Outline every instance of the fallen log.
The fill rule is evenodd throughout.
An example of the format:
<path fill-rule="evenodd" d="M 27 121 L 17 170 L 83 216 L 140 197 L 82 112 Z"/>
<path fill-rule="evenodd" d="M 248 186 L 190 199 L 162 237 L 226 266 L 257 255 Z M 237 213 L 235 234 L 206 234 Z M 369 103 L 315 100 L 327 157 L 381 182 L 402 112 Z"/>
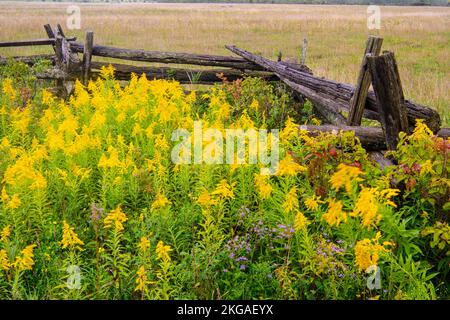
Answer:
<path fill-rule="evenodd" d="M 264 68 L 252 62 L 250 62 L 245 59 L 235 57 L 214 55 L 205 55 L 186 53 L 178 53 L 151 51 L 126 49 L 107 46 L 94 45 L 92 49 L 92 55 L 97 56 L 120 59 L 135 61 L 150 62 L 169 64 L 169 63 L 178 64 L 196 65 L 231 68 L 241 70 L 265 71 Z M 288 66 L 292 69 L 308 73 L 312 72 L 308 67 L 298 64 L 293 64 L 282 61 L 281 65 Z M 70 42 L 71 52 L 84 53 L 84 46 L 82 43 L 74 42 Z"/>
<path fill-rule="evenodd" d="M 313 75 L 293 69 L 288 66 L 272 61 L 233 46 L 227 45 L 226 48 L 247 60 L 257 64 L 269 71 L 273 72 L 277 75 L 308 88 L 312 90 L 317 94 L 336 102 L 330 106 L 336 109 L 340 108 L 336 105 L 340 102 L 347 108 L 355 90 L 353 85 L 339 83 L 335 81 L 317 77 Z M 436 111 L 430 108 L 411 101 L 405 100 L 407 111 L 408 122 L 410 129 L 414 128 L 416 122 L 416 118 L 424 119 L 429 128 L 435 132 L 439 130 L 441 123 L 439 115 Z M 372 111 L 378 115 L 376 120 L 379 120 L 379 114 L 375 95 L 373 91 L 370 91 L 367 96 L 366 105 L 366 109 Z M 307 94 L 303 95 L 308 98 Z"/>

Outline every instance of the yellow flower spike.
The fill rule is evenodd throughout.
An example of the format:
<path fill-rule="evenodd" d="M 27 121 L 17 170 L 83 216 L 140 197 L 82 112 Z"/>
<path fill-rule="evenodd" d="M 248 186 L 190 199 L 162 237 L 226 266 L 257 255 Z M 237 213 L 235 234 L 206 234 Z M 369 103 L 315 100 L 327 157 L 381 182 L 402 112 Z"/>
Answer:
<path fill-rule="evenodd" d="M 143 236 L 144 237 L 141 237 L 139 242 L 138 245 L 139 250 L 143 253 L 146 253 L 147 251 L 150 247 L 150 242 L 147 237 Z"/>
<path fill-rule="evenodd" d="M 342 202 L 338 200 L 330 199 L 329 201 L 329 205 L 328 210 L 322 217 L 322 219 L 326 221 L 330 226 L 339 226 L 341 222 L 346 222 L 347 220 L 347 213 L 342 210 L 343 206 Z"/>
<path fill-rule="evenodd" d="M 156 196 L 156 197 L 151 206 L 151 208 L 155 210 L 161 208 L 165 207 L 165 206 L 170 204 L 171 203 L 163 194 L 159 193 Z"/>
<path fill-rule="evenodd" d="M 100 70 L 100 74 L 102 78 L 107 79 L 113 78 L 114 76 L 115 71 L 114 67 L 110 64 L 107 66 L 102 66 Z"/>
<path fill-rule="evenodd" d="M 32 268 L 34 264 L 34 259 L 33 261 L 34 255 L 34 248 L 37 246 L 34 244 L 30 244 L 32 245 L 29 245 L 21 251 L 22 256 L 20 257 L 16 257 L 16 259 L 13 265 L 19 271 L 32 270 Z"/>
<path fill-rule="evenodd" d="M 208 207 L 206 206 L 211 206 L 217 204 L 218 201 L 212 197 L 211 197 L 210 193 L 206 190 L 204 190 L 199 196 L 197 199 L 197 203 L 198 203 L 203 206 Z"/>
<path fill-rule="evenodd" d="M 8 195 L 5 187 L 3 187 L 2 190 L 1 195 L 1 199 L 3 203 L 4 204 L 6 205 L 9 201 L 10 198 L 9 195 Z"/>
<path fill-rule="evenodd" d="M 11 265 L 9 261 L 7 253 L 5 249 L 0 249 L 0 270 L 8 271 L 11 267 Z"/>
<path fill-rule="evenodd" d="M 318 197 L 314 195 L 314 196 L 307 198 L 304 201 L 304 203 L 307 209 L 314 211 L 315 211 L 319 208 L 319 204 L 324 202 L 320 200 L 320 197 Z"/>
<path fill-rule="evenodd" d="M 212 193 L 212 195 L 217 195 L 225 199 L 232 199 L 234 198 L 234 194 L 233 189 L 236 184 L 236 182 L 233 182 L 231 185 L 224 179 L 217 184 L 216 188 Z"/>
<path fill-rule="evenodd" d="M 10 225 L 6 225 L 2 230 L 0 233 L 0 241 L 2 242 L 6 242 L 8 241 L 11 234 L 11 229 Z"/>
<path fill-rule="evenodd" d="M 269 176 L 267 175 L 255 174 L 254 179 L 254 183 L 258 191 L 261 198 L 264 199 L 268 199 L 273 191 L 273 187 L 270 185 L 269 180 Z"/>
<path fill-rule="evenodd" d="M 287 213 L 298 210 L 299 206 L 298 198 L 297 193 L 297 189 L 295 186 L 291 188 L 291 189 L 286 196 L 283 204 L 283 208 L 286 213 Z"/>
<path fill-rule="evenodd" d="M 171 260 L 170 255 L 169 257 L 169 252 L 173 250 L 171 248 L 169 245 L 165 245 L 163 241 L 159 241 L 156 248 L 155 252 L 157 253 L 157 258 L 162 261 L 167 262 Z"/>
<path fill-rule="evenodd" d="M 80 240 L 78 236 L 75 232 L 73 227 L 71 227 L 64 219 L 63 224 L 63 237 L 61 242 L 62 248 L 63 249 L 69 248 L 74 249 L 76 249 L 82 251 L 82 247 L 84 244 L 84 242 Z"/>
<path fill-rule="evenodd" d="M 3 93 L 10 97 L 11 100 L 15 100 L 16 96 L 16 92 L 14 88 L 13 89 L 12 80 L 7 78 L 3 80 L 2 85 L 2 89 Z"/>
<path fill-rule="evenodd" d="M 22 202 L 17 194 L 14 194 L 11 198 L 11 199 L 8 203 L 6 207 L 13 210 L 19 208 Z"/>
<path fill-rule="evenodd" d="M 357 217 L 361 217 L 363 226 L 369 228 L 378 224 L 382 217 L 378 212 L 379 208 L 377 198 L 377 192 L 376 188 L 367 188 L 363 187 L 356 202 L 355 207 L 350 216 Z"/>
<path fill-rule="evenodd" d="M 351 191 L 352 183 L 362 181 L 362 179 L 358 177 L 364 173 L 360 169 L 356 167 L 343 164 L 338 164 L 338 170 L 331 176 L 330 181 L 332 187 L 335 191 L 339 191 L 340 187 L 345 187 L 346 192 L 349 194 Z"/>
<path fill-rule="evenodd" d="M 113 210 L 105 217 L 104 222 L 105 228 L 110 229 L 110 228 L 114 228 L 116 232 L 120 232 L 124 230 L 123 223 L 127 221 L 128 219 L 126 215 L 122 211 L 119 205 L 117 208 Z"/>
<path fill-rule="evenodd" d="M 281 131 L 280 136 L 280 141 L 283 142 L 289 142 L 291 139 L 296 138 L 299 136 L 299 128 L 298 124 L 295 123 L 292 118 L 288 117 L 286 121 L 284 129 Z"/>
<path fill-rule="evenodd" d="M 294 228 L 296 232 L 306 228 L 309 223 L 307 218 L 306 218 L 302 212 L 298 211 L 295 217 L 294 222 Z"/>
<path fill-rule="evenodd" d="M 357 242 L 354 249 L 355 251 L 355 262 L 360 272 L 364 272 L 371 266 L 377 266 L 380 256 L 381 252 L 387 252 L 391 251 L 384 246 L 390 246 L 394 245 L 390 242 L 384 242 L 382 246 L 378 242 L 381 236 L 381 232 L 377 232 L 375 238 L 371 239 L 364 239 Z"/>
<path fill-rule="evenodd" d="M 297 175 L 298 173 L 307 171 L 306 167 L 303 166 L 294 161 L 291 155 L 287 154 L 284 159 L 283 159 L 279 162 L 278 169 L 276 173 L 276 175 L 281 176 L 285 175 L 292 176 Z"/>

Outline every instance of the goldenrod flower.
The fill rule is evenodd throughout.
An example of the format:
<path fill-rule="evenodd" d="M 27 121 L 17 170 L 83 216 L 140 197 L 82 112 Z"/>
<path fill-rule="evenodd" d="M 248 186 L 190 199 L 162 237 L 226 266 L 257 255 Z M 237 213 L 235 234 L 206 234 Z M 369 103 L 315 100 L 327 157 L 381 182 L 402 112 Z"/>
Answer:
<path fill-rule="evenodd" d="M 384 200 L 385 204 L 389 205 L 395 208 L 397 205 L 390 199 L 393 197 L 398 195 L 400 191 L 399 189 L 393 189 L 389 188 L 381 191 L 379 193 L 381 199 Z"/>
<path fill-rule="evenodd" d="M 264 199 L 268 199 L 273 191 L 273 187 L 270 185 L 269 180 L 269 176 L 267 175 L 255 174 L 254 178 L 254 182 L 257 189 L 261 198 Z"/>
<path fill-rule="evenodd" d="M 10 225 L 6 225 L 2 230 L 0 233 L 0 240 L 1 242 L 5 242 L 8 241 L 9 237 L 11 234 L 11 229 Z"/>
<path fill-rule="evenodd" d="M 84 242 L 80 240 L 78 236 L 75 232 L 73 227 L 71 227 L 64 219 L 63 224 L 63 237 L 61 242 L 62 248 L 62 249 L 69 248 L 77 249 L 81 251 L 82 250 L 81 246 L 83 246 Z"/>
<path fill-rule="evenodd" d="M 376 266 L 380 257 L 380 253 L 391 251 L 384 247 L 393 244 L 389 242 L 384 242 L 382 246 L 378 242 L 381 235 L 379 231 L 374 238 L 372 239 L 364 239 L 357 242 L 355 246 L 355 262 L 360 272 L 364 271 L 369 267 L 373 265 Z"/>
<path fill-rule="evenodd" d="M 6 207 L 10 209 L 16 209 L 21 205 L 21 201 L 18 195 L 16 194 L 14 194 L 11 198 Z"/>
<path fill-rule="evenodd" d="M 5 249 L 0 249 L 0 270 L 8 271 L 11 267 L 11 265 L 9 261 L 7 253 Z"/>
<path fill-rule="evenodd" d="M 146 253 L 147 249 L 151 248 L 150 247 L 150 242 L 146 236 L 140 238 L 140 241 L 138 245 L 139 250 L 143 253 Z"/>
<path fill-rule="evenodd" d="M 280 176 L 285 175 L 291 175 L 291 176 L 295 175 L 300 172 L 304 172 L 308 170 L 303 166 L 299 164 L 293 160 L 290 154 L 287 154 L 286 157 L 279 162 L 278 169 L 276 175 Z"/>
<path fill-rule="evenodd" d="M 230 185 L 225 179 L 223 179 L 217 184 L 216 188 L 212 193 L 212 195 L 219 195 L 219 196 L 224 198 L 225 199 L 229 198 L 230 199 L 234 198 L 234 196 L 233 187 L 234 187 L 236 183 L 235 182 Z"/>
<path fill-rule="evenodd" d="M 171 260 L 169 254 L 170 251 L 172 250 L 170 246 L 166 245 L 165 245 L 163 241 L 159 241 L 156 248 L 157 258 L 166 262 Z"/>
<path fill-rule="evenodd" d="M 298 211 L 295 217 L 294 222 L 294 227 L 295 231 L 298 231 L 304 229 L 308 224 L 308 220 L 304 215 L 302 212 Z"/>
<path fill-rule="evenodd" d="M 163 194 L 159 193 L 156 196 L 156 197 L 151 206 L 151 208 L 155 210 L 161 208 L 165 207 L 166 205 L 170 204 L 170 202 Z"/>
<path fill-rule="evenodd" d="M 291 119 L 293 118 L 288 117 L 287 121 L 286 121 L 284 129 L 281 131 L 280 136 L 280 141 L 283 142 L 287 142 L 291 140 L 292 138 L 296 138 L 299 137 L 299 126 Z"/>
<path fill-rule="evenodd" d="M 100 75 L 105 79 L 113 78 L 114 76 L 115 69 L 114 68 L 110 63 L 108 66 L 102 66 L 100 70 Z"/>
<path fill-rule="evenodd" d="M 338 164 L 338 171 L 334 173 L 330 179 L 330 182 L 334 190 L 337 191 L 344 186 L 347 193 L 351 193 L 352 183 L 362 181 L 358 176 L 364 173 L 360 169 L 356 167 L 343 164 Z"/>
<path fill-rule="evenodd" d="M 148 280 L 148 277 L 145 269 L 144 266 L 142 266 L 137 270 L 136 275 L 137 275 L 136 279 L 136 283 L 137 285 L 134 291 L 140 291 L 144 293 L 147 292 L 147 285 L 149 284 L 153 284 L 154 282 Z"/>
<path fill-rule="evenodd" d="M 382 217 L 378 212 L 377 190 L 376 188 L 367 188 L 363 187 L 360 193 L 354 209 L 350 216 L 356 217 L 358 216 L 362 218 L 362 225 L 369 228 L 378 224 Z"/>
<path fill-rule="evenodd" d="M 114 227 L 116 232 L 120 232 L 120 231 L 124 230 L 123 223 L 127 221 L 128 220 L 126 215 L 121 210 L 120 206 L 110 212 L 105 218 L 104 220 L 104 224 L 106 228 L 110 228 Z"/>
<path fill-rule="evenodd" d="M 2 89 L 3 93 L 10 97 L 11 100 L 15 100 L 16 96 L 16 92 L 14 88 L 13 89 L 12 80 L 7 78 L 3 80 L 2 85 Z"/>
<path fill-rule="evenodd" d="M 204 190 L 199 196 L 196 202 L 203 206 L 209 206 L 217 204 L 217 200 L 213 198 L 207 190 Z"/>
<path fill-rule="evenodd" d="M 342 202 L 338 200 L 331 199 L 329 200 L 329 204 L 328 211 L 321 217 L 331 226 L 339 226 L 339 224 L 343 221 L 347 221 L 347 213 L 342 210 L 343 206 Z"/>
<path fill-rule="evenodd" d="M 286 196 L 283 206 L 284 211 L 288 213 L 294 211 L 294 210 L 298 210 L 299 206 L 298 198 L 297 193 L 297 189 L 295 186 L 291 188 L 291 189 Z"/>
<path fill-rule="evenodd" d="M 32 268 L 34 264 L 34 255 L 33 251 L 36 246 L 35 244 L 30 244 L 32 245 L 29 245 L 21 251 L 22 256 L 20 257 L 16 257 L 16 259 L 13 265 L 17 270 L 21 271 L 28 270 L 32 270 Z"/>
<path fill-rule="evenodd" d="M 319 204 L 324 202 L 322 201 L 314 195 L 314 196 L 306 198 L 304 201 L 304 203 L 307 209 L 314 211 L 315 211 L 319 208 Z"/>

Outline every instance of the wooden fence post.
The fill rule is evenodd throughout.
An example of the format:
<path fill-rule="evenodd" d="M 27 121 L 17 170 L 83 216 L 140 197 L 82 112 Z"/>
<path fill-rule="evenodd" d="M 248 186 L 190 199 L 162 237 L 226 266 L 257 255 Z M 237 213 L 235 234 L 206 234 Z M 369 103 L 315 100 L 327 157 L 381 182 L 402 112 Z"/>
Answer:
<path fill-rule="evenodd" d="M 364 109 L 369 88 L 371 83 L 370 74 L 367 62 L 367 55 L 371 54 L 374 56 L 378 56 L 381 50 L 383 39 L 379 37 L 369 36 L 366 45 L 364 56 L 362 60 L 361 66 L 358 77 L 356 85 L 355 90 L 349 104 L 349 112 L 347 120 L 347 125 L 354 126 L 361 125 Z"/>
<path fill-rule="evenodd" d="M 380 120 L 385 136 L 387 148 L 390 150 L 395 150 L 397 146 L 399 132 L 409 132 L 408 126 L 407 111 L 398 69 L 393 52 L 385 52 L 379 56 L 368 56 L 368 60 L 372 82 L 380 115 Z"/>
<path fill-rule="evenodd" d="M 93 46 L 94 33 L 91 31 L 87 31 L 86 34 L 84 49 L 83 55 L 82 68 L 82 75 L 84 84 L 87 85 L 90 77 L 92 56 Z"/>

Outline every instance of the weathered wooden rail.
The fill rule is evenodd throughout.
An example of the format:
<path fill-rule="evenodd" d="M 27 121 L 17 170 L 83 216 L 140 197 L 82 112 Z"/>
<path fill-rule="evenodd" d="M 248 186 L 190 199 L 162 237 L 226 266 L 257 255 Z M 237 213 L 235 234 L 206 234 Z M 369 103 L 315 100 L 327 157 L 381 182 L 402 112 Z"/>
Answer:
<path fill-rule="evenodd" d="M 55 79 L 61 95 L 69 95 L 72 81 L 79 79 L 85 83 L 98 77 L 100 69 L 110 64 L 92 60 L 94 56 L 149 63 L 207 66 L 214 69 L 196 69 L 183 67 L 137 66 L 120 63 L 112 63 L 117 80 L 129 80 L 132 74 L 144 74 L 151 79 L 169 78 L 184 83 L 210 84 L 221 82 L 225 78 L 231 81 L 247 76 L 259 77 L 272 81 L 281 81 L 313 104 L 316 114 L 322 118 L 326 124 L 319 126 L 302 126 L 298 129 L 307 130 L 312 136 L 324 132 L 352 131 L 376 162 L 385 167 L 392 162 L 384 157 L 382 151 L 395 149 L 398 141 L 398 134 L 403 131 L 409 133 L 414 126 L 417 118 L 424 119 L 429 128 L 439 136 L 447 138 L 450 134 L 450 129 L 442 128 L 439 114 L 433 109 L 405 99 L 395 58 L 393 52 L 384 52 L 380 55 L 383 38 L 369 36 L 355 86 L 314 76 L 309 68 L 304 64 L 305 52 L 303 53 L 302 64 L 281 61 L 281 53 L 276 62 L 233 46 L 225 47 L 239 57 L 227 56 L 151 51 L 119 48 L 94 44 L 94 32 L 87 31 L 84 43 L 76 42 L 76 38 L 67 38 L 59 23 L 55 29 L 48 25 L 43 26 L 49 39 L 42 39 L 7 42 L 0 42 L 0 47 L 51 45 L 54 51 L 53 55 L 39 55 L 12 58 L 30 65 L 38 59 L 49 59 L 54 67 L 38 75 L 39 79 Z M 360 126 L 363 117 L 381 122 L 381 127 L 366 127 Z M 8 60 L 0 57 L 0 65 Z M 373 91 L 368 89 L 372 83 Z M 82 53 L 82 60 L 77 56 Z"/>

